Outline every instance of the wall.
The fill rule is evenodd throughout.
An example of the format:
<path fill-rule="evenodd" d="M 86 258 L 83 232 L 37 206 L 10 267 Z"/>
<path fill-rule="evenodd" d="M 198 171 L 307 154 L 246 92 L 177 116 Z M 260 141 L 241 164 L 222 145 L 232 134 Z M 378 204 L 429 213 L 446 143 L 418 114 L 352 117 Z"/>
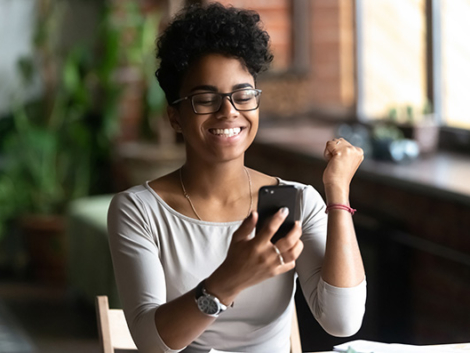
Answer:
<path fill-rule="evenodd" d="M 354 0 L 278 0 L 274 1 L 258 0 L 222 0 L 221 3 L 252 9 L 258 11 L 272 39 L 272 47 L 275 57 L 271 71 L 260 77 L 259 87 L 263 90 L 261 110 L 264 116 L 287 117 L 314 111 L 341 117 L 349 117 L 355 114 L 355 103 L 354 4 Z M 294 52 L 299 52 L 294 46 L 296 41 L 293 37 L 296 30 L 301 41 L 296 44 L 306 49 L 305 59 L 309 61 L 307 70 L 295 66 Z M 292 11 L 295 5 L 301 8 L 295 18 Z M 304 23 L 299 29 L 298 22 Z"/>

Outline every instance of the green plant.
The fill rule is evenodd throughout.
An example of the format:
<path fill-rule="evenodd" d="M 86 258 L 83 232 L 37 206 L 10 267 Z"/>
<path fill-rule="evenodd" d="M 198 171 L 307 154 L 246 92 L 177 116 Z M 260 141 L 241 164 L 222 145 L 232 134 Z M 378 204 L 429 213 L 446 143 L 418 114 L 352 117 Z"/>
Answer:
<path fill-rule="evenodd" d="M 55 8 L 56 2 L 46 2 L 52 11 L 44 11 L 38 22 L 34 56 L 21 58 L 17 63 L 24 85 L 28 85 L 35 69 L 39 70 L 44 78 L 44 92 L 39 100 L 23 104 L 17 104 L 12 114 L 12 125 L 2 143 L 2 163 L 0 173 L 0 238 L 9 222 L 25 214 L 62 214 L 70 200 L 92 193 L 109 191 L 110 152 L 118 124 L 116 111 L 121 89 L 115 84 L 114 74 L 119 62 L 119 39 L 109 22 L 109 11 L 104 8 L 96 40 L 90 43 L 78 43 L 62 54 L 54 48 L 51 31 L 57 31 L 57 17 L 63 13 L 64 3 L 60 2 L 61 12 Z"/>
<path fill-rule="evenodd" d="M 375 125 L 374 125 L 372 129 L 372 137 L 376 140 L 383 141 L 387 141 L 385 140 L 391 141 L 400 140 L 404 138 L 403 132 L 395 125 L 390 123 L 379 123 Z"/>
<path fill-rule="evenodd" d="M 90 192 L 91 174 L 92 165 L 99 156 L 92 153 L 100 140 L 100 133 L 90 127 L 92 112 L 91 95 L 86 88 L 87 82 L 80 77 L 79 70 L 84 58 L 80 49 L 72 51 L 64 63 L 60 77 L 60 85 L 49 109 L 45 100 L 26 105 L 18 105 L 13 111 L 13 128 L 4 141 L 4 164 L 0 179 L 0 203 L 3 207 L 0 211 L 0 233 L 4 228 L 7 221 L 25 214 L 62 214 L 68 201 L 86 195 Z"/>
<path fill-rule="evenodd" d="M 135 2 L 126 3 L 121 13 L 109 4 L 100 8 L 100 19 L 94 40 L 71 44 L 61 50 L 57 45 L 68 3 L 45 0 L 40 0 L 37 25 L 34 41 L 35 52 L 34 56 L 22 58 L 17 64 L 25 85 L 29 84 L 35 71 L 39 71 L 44 79 L 44 92 L 38 101 L 17 105 L 12 115 L 12 126 L 7 136 L 1 142 L 4 163 L 0 165 L 0 237 L 8 222 L 27 213 L 59 214 L 64 212 L 69 201 L 91 193 L 111 192 L 110 184 L 110 156 L 114 141 L 119 131 L 118 111 L 120 98 L 124 88 L 115 75 L 122 67 L 131 67 L 136 71 L 145 88 L 143 97 L 144 113 L 148 117 L 158 115 L 165 107 L 164 96 L 153 74 L 155 68 L 154 43 L 160 19 L 158 12 L 143 14 Z M 148 127 L 148 119 L 143 121 Z"/>
<path fill-rule="evenodd" d="M 136 2 L 126 2 L 113 11 L 118 13 L 110 16 L 109 28 L 115 37 L 120 39 L 122 43 L 120 48 L 126 48 L 118 53 L 119 59 L 121 66 L 129 68 L 135 73 L 143 88 L 142 102 L 143 108 L 142 135 L 147 138 L 154 138 L 151 125 L 155 126 L 153 119 L 159 119 L 166 107 L 166 102 L 164 94 L 154 75 L 155 67 L 155 42 L 158 32 L 161 16 L 158 11 L 149 11 L 144 13 Z"/>
<path fill-rule="evenodd" d="M 422 108 L 415 107 L 410 104 L 402 106 L 395 106 L 391 107 L 388 111 L 388 123 L 397 125 L 402 124 L 415 125 L 427 120 L 431 119 L 432 114 L 433 110 L 432 105 L 428 99 L 425 103 Z"/>
<path fill-rule="evenodd" d="M 67 200 L 85 195 L 89 192 L 90 178 L 90 134 L 79 123 L 75 122 L 55 128 L 53 128 L 32 122 L 23 108 L 19 108 L 14 115 L 14 133 L 7 139 L 5 152 L 7 157 L 3 180 L 10 187 L 4 186 L 2 190 L 9 190 L 12 197 L 3 201 L 11 203 L 11 208 L 15 208 L 24 213 L 38 213 L 42 214 L 61 213 Z"/>

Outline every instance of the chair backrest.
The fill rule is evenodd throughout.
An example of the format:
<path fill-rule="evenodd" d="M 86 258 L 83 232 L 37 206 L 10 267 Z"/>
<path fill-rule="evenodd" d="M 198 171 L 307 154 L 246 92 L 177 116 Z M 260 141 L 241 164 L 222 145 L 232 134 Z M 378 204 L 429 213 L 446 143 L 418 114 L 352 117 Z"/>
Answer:
<path fill-rule="evenodd" d="M 290 338 L 291 344 L 291 353 L 302 353 L 301 341 L 300 336 L 298 321 L 296 307 L 294 303 L 294 305 L 292 319 L 291 334 Z"/>
<path fill-rule="evenodd" d="M 123 311 L 120 309 L 109 309 L 108 296 L 96 296 L 96 307 L 100 344 L 102 353 L 113 353 L 121 351 L 130 352 L 137 352 L 137 348 L 134 343 L 127 325 Z"/>
<path fill-rule="evenodd" d="M 109 309 L 108 296 L 96 296 L 96 306 L 98 327 L 100 342 L 102 353 L 114 353 L 120 350 L 128 352 L 137 351 L 137 349 L 133 341 L 127 325 L 123 311 L 120 309 Z M 290 336 L 291 345 L 291 353 L 302 353 L 299 329 L 297 318 L 296 309 L 294 305 L 292 320 L 291 337 Z"/>

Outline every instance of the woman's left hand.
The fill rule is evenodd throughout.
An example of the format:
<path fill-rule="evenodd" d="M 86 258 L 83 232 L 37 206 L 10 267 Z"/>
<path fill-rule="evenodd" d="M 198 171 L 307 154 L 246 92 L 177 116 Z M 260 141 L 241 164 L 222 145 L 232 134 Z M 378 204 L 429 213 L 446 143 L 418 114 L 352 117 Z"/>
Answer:
<path fill-rule="evenodd" d="M 353 146 L 349 142 L 342 138 L 341 138 L 328 141 L 324 152 L 324 156 L 328 163 L 323 175 L 323 181 L 325 188 L 333 187 L 348 190 L 350 182 L 364 158 L 364 154 L 361 148 Z"/>

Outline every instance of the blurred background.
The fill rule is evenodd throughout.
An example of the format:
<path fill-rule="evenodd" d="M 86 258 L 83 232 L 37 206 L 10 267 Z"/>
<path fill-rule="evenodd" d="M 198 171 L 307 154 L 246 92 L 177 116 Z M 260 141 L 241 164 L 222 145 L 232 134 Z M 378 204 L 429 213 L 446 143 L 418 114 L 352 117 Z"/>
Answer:
<path fill-rule="evenodd" d="M 325 334 L 313 319 L 300 293 L 296 295 L 303 350 L 330 350 L 332 345 L 356 338 L 416 344 L 470 342 L 470 74 L 470 0 L 222 0 L 223 4 L 257 10 L 271 38 L 275 59 L 270 71 L 261 75 L 257 83 L 262 92 L 260 133 L 245 157 L 248 166 L 287 179 L 309 183 L 322 193 L 322 172 L 326 164 L 321 154 L 328 138 L 343 137 L 364 149 L 366 157 L 351 185 L 351 205 L 359 210 L 354 219 L 368 279 L 368 302 L 362 330 L 352 338 L 334 338 Z M 184 161 L 183 143 L 167 124 L 165 98 L 155 78 L 155 39 L 171 18 L 184 4 L 209 1 L 174 0 L 0 0 L 0 352 L 99 352 L 93 297 L 108 294 L 111 307 L 119 307 L 106 236 L 106 213 L 112 194 L 177 169 Z"/>

